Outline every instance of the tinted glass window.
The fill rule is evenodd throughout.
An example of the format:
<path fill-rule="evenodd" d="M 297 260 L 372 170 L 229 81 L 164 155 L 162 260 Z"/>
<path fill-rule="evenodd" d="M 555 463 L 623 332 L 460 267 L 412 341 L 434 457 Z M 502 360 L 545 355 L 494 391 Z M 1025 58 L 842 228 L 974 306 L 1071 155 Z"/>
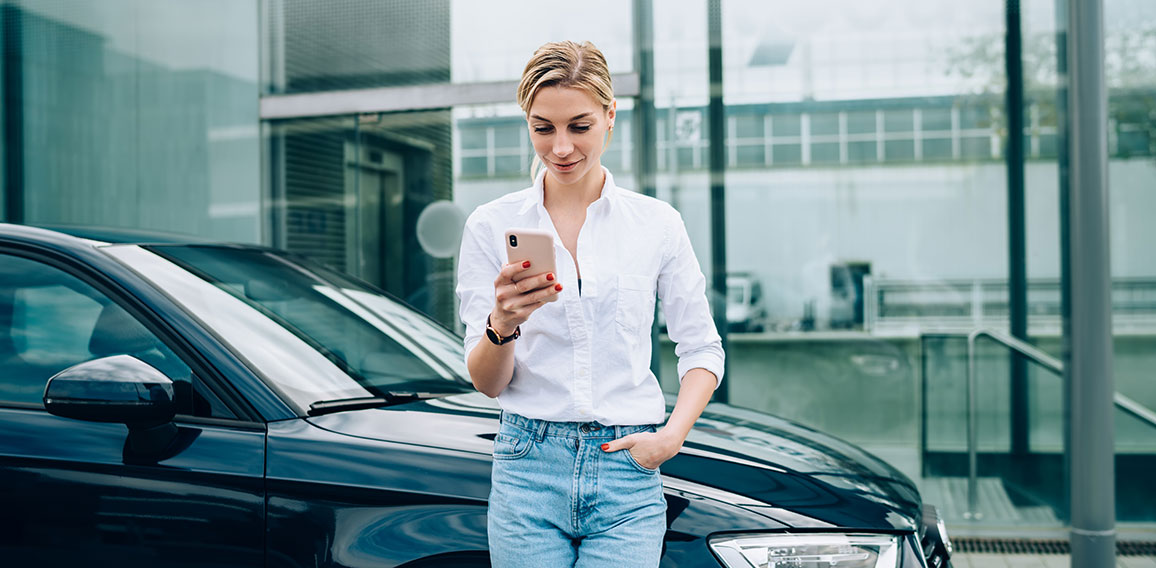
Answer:
<path fill-rule="evenodd" d="M 740 138 L 762 138 L 764 131 L 764 124 L 763 115 L 759 114 L 742 114 L 735 116 L 735 129 L 733 136 Z"/>
<path fill-rule="evenodd" d="M 517 149 L 521 147 L 521 139 L 526 131 L 525 127 L 519 122 L 515 122 L 511 124 L 506 124 L 494 127 L 495 139 L 495 147 L 500 148 L 513 149 Z"/>
<path fill-rule="evenodd" d="M 800 121 L 800 116 L 796 115 L 780 115 L 772 117 L 772 123 L 773 135 L 776 137 L 799 136 L 801 132 Z"/>
<path fill-rule="evenodd" d="M 847 113 L 847 132 L 850 134 L 875 134 L 877 127 L 877 119 L 874 111 L 855 111 Z"/>
<path fill-rule="evenodd" d="M 884 129 L 888 132 L 911 132 L 914 128 L 914 113 L 907 108 L 902 110 L 890 110 L 884 112 Z"/>
<path fill-rule="evenodd" d="M 839 121 L 839 115 L 836 113 L 815 113 L 811 115 L 811 132 L 812 136 L 831 136 L 838 135 L 840 130 Z"/>
<path fill-rule="evenodd" d="M 921 115 L 922 129 L 925 131 L 950 131 L 952 127 L 951 116 L 951 109 L 947 108 L 923 108 Z"/>
<path fill-rule="evenodd" d="M 488 147 L 487 136 L 487 129 L 483 127 L 472 127 L 468 128 L 464 128 L 460 130 L 460 142 L 462 150 L 472 150 L 479 149 L 484 150 Z"/>
<path fill-rule="evenodd" d="M 233 417 L 214 396 L 205 390 L 187 365 L 150 331 L 121 306 L 89 285 L 59 269 L 22 257 L 0 255 L 0 366 L 4 371 L 0 378 L 0 403 L 22 403 L 41 404 L 46 383 L 54 374 L 79 363 L 108 356 L 128 354 L 152 365 L 174 381 L 179 414 L 200 416 Z"/>
<path fill-rule="evenodd" d="M 800 165 L 802 162 L 802 153 L 800 144 L 775 144 L 772 150 L 772 157 L 775 165 Z"/>
<path fill-rule="evenodd" d="M 744 166 L 763 166 L 765 162 L 765 147 L 762 145 L 741 145 L 736 148 L 737 153 L 736 158 L 737 165 Z"/>
<path fill-rule="evenodd" d="M 812 163 L 839 163 L 841 158 L 840 153 L 840 145 L 836 142 L 828 142 L 824 143 L 812 143 L 811 148 L 811 157 Z"/>

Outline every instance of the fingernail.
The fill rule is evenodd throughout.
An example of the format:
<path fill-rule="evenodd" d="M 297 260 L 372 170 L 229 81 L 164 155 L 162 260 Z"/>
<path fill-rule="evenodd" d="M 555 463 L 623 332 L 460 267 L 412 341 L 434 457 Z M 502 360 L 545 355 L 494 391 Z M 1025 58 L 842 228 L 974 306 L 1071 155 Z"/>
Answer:
<path fill-rule="evenodd" d="M 609 445 L 608 443 L 604 443 L 603 445 L 602 443 L 601 449 L 604 451 L 608 451 L 609 447 Z"/>
<path fill-rule="evenodd" d="M 524 261 L 522 265 L 524 269 L 525 268 L 529 268 L 531 263 L 529 262 L 531 261 Z"/>
<path fill-rule="evenodd" d="M 554 279 L 554 275 L 551 273 L 546 275 L 546 279 L 549 281 L 553 281 Z"/>
<path fill-rule="evenodd" d="M 555 290 L 557 291 L 561 291 L 563 287 L 561 284 L 556 284 L 555 286 Z"/>

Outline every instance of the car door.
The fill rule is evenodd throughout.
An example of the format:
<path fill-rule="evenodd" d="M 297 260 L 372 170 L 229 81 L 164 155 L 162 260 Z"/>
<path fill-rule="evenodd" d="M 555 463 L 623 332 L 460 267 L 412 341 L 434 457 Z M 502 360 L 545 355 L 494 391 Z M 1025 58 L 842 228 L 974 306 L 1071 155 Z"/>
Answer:
<path fill-rule="evenodd" d="M 251 566 L 264 564 L 264 424 L 241 418 L 235 402 L 221 392 L 220 377 L 176 338 L 165 336 L 165 326 L 120 288 L 97 274 L 51 258 L 0 249 L 0 512 L 0 565 Z M 176 436 L 165 449 L 143 454 L 126 443 L 128 430 L 125 424 L 91 422 L 54 416 L 45 411 L 42 399 L 46 383 L 53 374 L 78 363 L 103 357 L 130 354 L 158 369 L 172 380 L 178 407 Z"/>

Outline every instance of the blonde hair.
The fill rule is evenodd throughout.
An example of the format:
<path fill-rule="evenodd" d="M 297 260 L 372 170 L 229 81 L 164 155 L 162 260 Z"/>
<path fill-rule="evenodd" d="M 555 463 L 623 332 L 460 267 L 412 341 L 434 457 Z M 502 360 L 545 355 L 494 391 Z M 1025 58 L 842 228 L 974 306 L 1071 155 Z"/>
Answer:
<path fill-rule="evenodd" d="M 610 73 L 604 55 L 590 42 L 561 41 L 546 43 L 537 49 L 527 64 L 517 89 L 517 102 L 528 117 L 535 97 L 541 89 L 548 87 L 571 87 L 585 91 L 606 110 L 610 109 L 614 99 Z M 536 154 L 531 167 L 531 179 L 536 178 L 539 159 Z M 612 126 L 603 147 L 609 146 L 613 133 Z"/>

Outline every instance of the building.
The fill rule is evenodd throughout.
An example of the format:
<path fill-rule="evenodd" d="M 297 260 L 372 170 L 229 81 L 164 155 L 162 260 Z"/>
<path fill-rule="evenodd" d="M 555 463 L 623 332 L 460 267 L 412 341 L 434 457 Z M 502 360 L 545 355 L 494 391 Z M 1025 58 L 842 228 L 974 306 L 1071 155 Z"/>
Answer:
<path fill-rule="evenodd" d="M 529 184 L 530 144 L 512 92 L 526 58 L 542 42 L 560 38 L 591 39 L 608 55 L 615 78 L 622 120 L 605 160 L 621 182 L 669 201 L 682 212 L 707 275 L 723 236 L 727 269 L 759 283 L 764 312 L 753 333 L 732 333 L 730 399 L 821 428 L 871 448 L 924 482 L 926 491 L 958 491 L 962 472 L 966 332 L 979 327 L 1009 327 L 1009 117 L 1003 61 L 1004 3 L 901 0 L 888 12 L 869 3 L 826 0 L 795 6 L 727 0 L 721 16 L 726 200 L 711 201 L 707 1 L 589 2 L 566 15 L 535 2 L 228 0 L 10 0 L 1 3 L 0 114 L 3 148 L 0 220 L 36 224 L 82 223 L 160 230 L 269 245 L 296 251 L 375 284 L 454 327 L 454 221 L 478 204 Z M 1156 358 L 1156 228 L 1156 8 L 1143 0 L 1105 0 L 1116 389 L 1149 408 L 1156 407 L 1156 385 L 1148 371 Z M 1024 219 L 1028 330 L 1044 350 L 1060 353 L 1062 105 L 1054 2 L 1024 1 L 1022 9 Z M 1067 505 L 1053 468 L 1064 459 L 1064 412 L 1057 379 L 1036 369 L 1012 381 L 1008 351 L 984 347 L 979 385 L 984 409 L 980 443 L 996 493 L 1015 505 L 1005 522 L 1064 525 Z M 1127 522 L 1156 523 L 1156 499 L 1143 481 L 1156 459 L 1156 429 L 1121 413 L 1117 428 L 1119 519 Z M 657 366 L 664 385 L 675 389 L 669 344 L 662 342 L 664 360 Z M 1011 472 L 1000 456 L 1025 451 L 1036 465 Z M 711 226 L 712 205 L 724 209 L 726 226 Z M 1018 381 L 1028 396 L 1013 395 L 1007 384 Z M 756 302 L 740 290 L 734 302 Z"/>

